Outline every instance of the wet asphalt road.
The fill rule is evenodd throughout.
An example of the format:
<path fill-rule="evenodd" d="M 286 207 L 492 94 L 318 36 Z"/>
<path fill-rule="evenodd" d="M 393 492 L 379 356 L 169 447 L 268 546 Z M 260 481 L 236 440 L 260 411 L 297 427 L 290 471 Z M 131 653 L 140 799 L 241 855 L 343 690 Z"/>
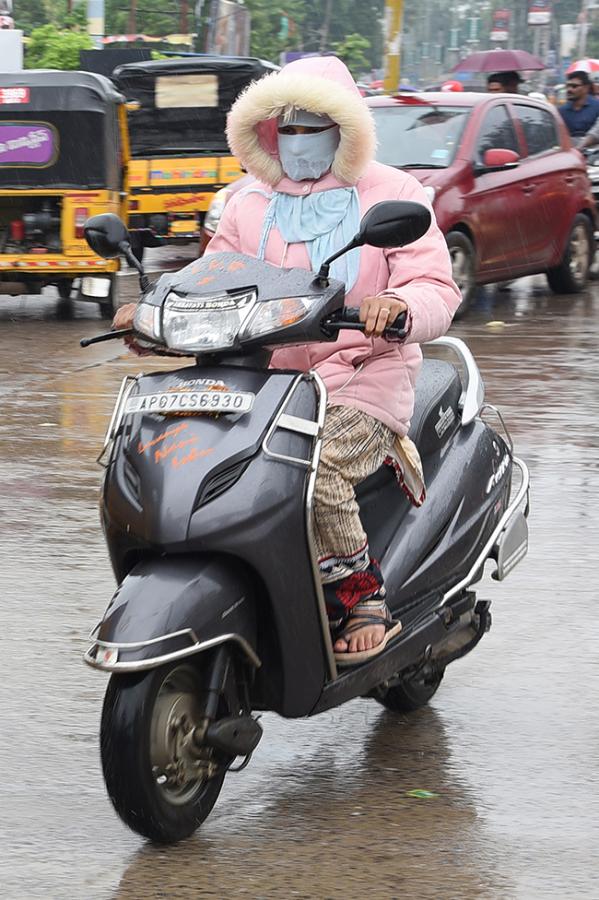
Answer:
<path fill-rule="evenodd" d="M 112 342 L 81 351 L 77 340 L 106 328 L 94 305 L 76 304 L 72 318 L 62 318 L 51 288 L 43 298 L 0 299 L 0 569 L 2 575 L 0 797 L 0 897 L 5 898 L 119 898 L 351 898 L 598 898 L 599 805 L 597 619 L 599 560 L 599 286 L 575 298 L 550 296 L 542 278 L 515 283 L 510 291 L 481 290 L 476 309 L 452 332 L 468 341 L 482 368 L 489 400 L 500 407 L 532 475 L 531 548 L 526 561 L 501 585 L 485 579 L 478 596 L 493 599 L 494 627 L 474 653 L 451 666 L 430 707 L 409 717 L 389 714 L 371 700 L 359 700 L 313 720 L 290 721 L 264 716 L 265 735 L 248 769 L 228 779 L 214 812 L 194 838 L 173 849 L 152 848 L 120 824 L 105 794 L 99 765 L 98 730 L 105 677 L 81 664 L 87 636 L 115 587 L 99 528 L 97 505 L 100 470 L 94 463 L 122 375 L 158 364 L 130 357 Z M 415 788 L 438 796 L 419 800 L 408 795 Z M 178 267 L 186 253 L 170 251 L 170 265 Z M 135 281 L 121 280 L 134 298 Z"/>

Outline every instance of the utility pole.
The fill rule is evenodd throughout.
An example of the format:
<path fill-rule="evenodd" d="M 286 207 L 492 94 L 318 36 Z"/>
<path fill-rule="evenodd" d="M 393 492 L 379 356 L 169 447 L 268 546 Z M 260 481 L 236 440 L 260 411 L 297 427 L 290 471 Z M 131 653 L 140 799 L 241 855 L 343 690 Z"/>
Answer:
<path fill-rule="evenodd" d="M 586 49 L 588 25 L 588 14 L 589 0 L 582 0 L 581 11 L 578 18 L 579 26 L 579 49 L 578 54 L 580 59 L 584 58 L 586 54 Z"/>
<path fill-rule="evenodd" d="M 403 0 L 386 0 L 385 7 L 385 64 L 384 87 L 386 91 L 397 91 L 399 86 L 400 72 L 400 56 L 403 4 Z"/>
<path fill-rule="evenodd" d="M 180 0 L 180 19 L 179 30 L 180 34 L 187 34 L 189 31 L 189 4 L 188 0 Z"/>
<path fill-rule="evenodd" d="M 130 0 L 129 10 L 128 25 L 128 34 L 136 34 L 137 32 L 136 20 L 137 10 L 137 0 Z"/>
<path fill-rule="evenodd" d="M 329 30 L 332 13 L 333 0 L 326 0 L 325 14 L 321 31 L 321 34 L 319 46 L 319 52 L 322 53 L 326 50 L 328 43 Z"/>

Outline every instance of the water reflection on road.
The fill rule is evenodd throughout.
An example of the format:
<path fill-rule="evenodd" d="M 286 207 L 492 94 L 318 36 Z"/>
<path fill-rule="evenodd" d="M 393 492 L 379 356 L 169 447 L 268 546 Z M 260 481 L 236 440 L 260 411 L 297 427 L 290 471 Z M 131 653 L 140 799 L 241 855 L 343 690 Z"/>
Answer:
<path fill-rule="evenodd" d="M 599 775 L 596 742 L 599 693 L 596 662 L 599 523 L 599 289 L 571 298 L 549 296 L 540 278 L 514 283 L 510 292 L 481 291 L 476 309 L 452 331 L 468 341 L 484 373 L 489 401 L 500 407 L 533 477 L 530 555 L 504 584 L 485 583 L 480 596 L 493 599 L 494 627 L 474 654 L 451 667 L 431 707 L 409 717 L 395 717 L 364 699 L 315 719 L 292 722 L 264 716 L 265 736 L 248 770 L 229 779 L 212 816 L 193 839 L 169 850 L 150 847 L 120 825 L 104 792 L 98 758 L 97 734 L 105 677 L 84 668 L 80 660 L 87 633 L 99 617 L 114 587 L 96 515 L 100 472 L 94 463 L 122 375 L 169 363 L 139 361 L 111 342 L 81 351 L 77 339 L 106 328 L 93 305 L 77 304 L 72 318 L 57 318 L 53 297 L 0 300 L 0 550 L 3 591 L 1 708 L 2 720 L 0 810 L 0 896 L 9 898 L 270 897 L 342 897 L 579 898 L 596 896 L 595 861 L 599 837 L 596 788 Z M 439 795 L 425 800 L 407 796 L 415 788 Z"/>

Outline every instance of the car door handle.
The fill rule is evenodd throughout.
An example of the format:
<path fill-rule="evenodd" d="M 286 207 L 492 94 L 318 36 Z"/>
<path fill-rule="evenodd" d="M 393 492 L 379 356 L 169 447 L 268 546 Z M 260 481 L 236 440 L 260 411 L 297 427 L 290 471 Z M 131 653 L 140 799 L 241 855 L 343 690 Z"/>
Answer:
<path fill-rule="evenodd" d="M 528 195 L 532 194 L 534 191 L 536 186 L 533 184 L 527 184 L 529 185 L 524 185 L 522 188 L 523 193 L 527 194 Z"/>
<path fill-rule="evenodd" d="M 576 181 L 576 175 L 570 175 L 565 177 L 565 180 L 566 184 L 571 185 L 575 183 Z"/>

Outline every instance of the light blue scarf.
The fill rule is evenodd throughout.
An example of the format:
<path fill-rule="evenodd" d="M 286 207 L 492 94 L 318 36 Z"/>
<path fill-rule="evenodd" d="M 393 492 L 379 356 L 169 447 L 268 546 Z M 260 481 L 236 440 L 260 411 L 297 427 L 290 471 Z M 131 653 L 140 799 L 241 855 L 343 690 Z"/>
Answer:
<path fill-rule="evenodd" d="M 351 241 L 359 230 L 360 220 L 360 210 L 358 194 L 356 188 L 340 188 L 318 192 L 304 196 L 296 196 L 274 191 L 266 211 L 257 258 L 263 260 L 271 230 L 275 226 L 286 243 L 306 243 L 312 268 L 316 273 L 324 261 Z M 331 276 L 345 283 L 348 294 L 358 279 L 360 259 L 358 247 L 338 259 L 331 265 Z"/>

